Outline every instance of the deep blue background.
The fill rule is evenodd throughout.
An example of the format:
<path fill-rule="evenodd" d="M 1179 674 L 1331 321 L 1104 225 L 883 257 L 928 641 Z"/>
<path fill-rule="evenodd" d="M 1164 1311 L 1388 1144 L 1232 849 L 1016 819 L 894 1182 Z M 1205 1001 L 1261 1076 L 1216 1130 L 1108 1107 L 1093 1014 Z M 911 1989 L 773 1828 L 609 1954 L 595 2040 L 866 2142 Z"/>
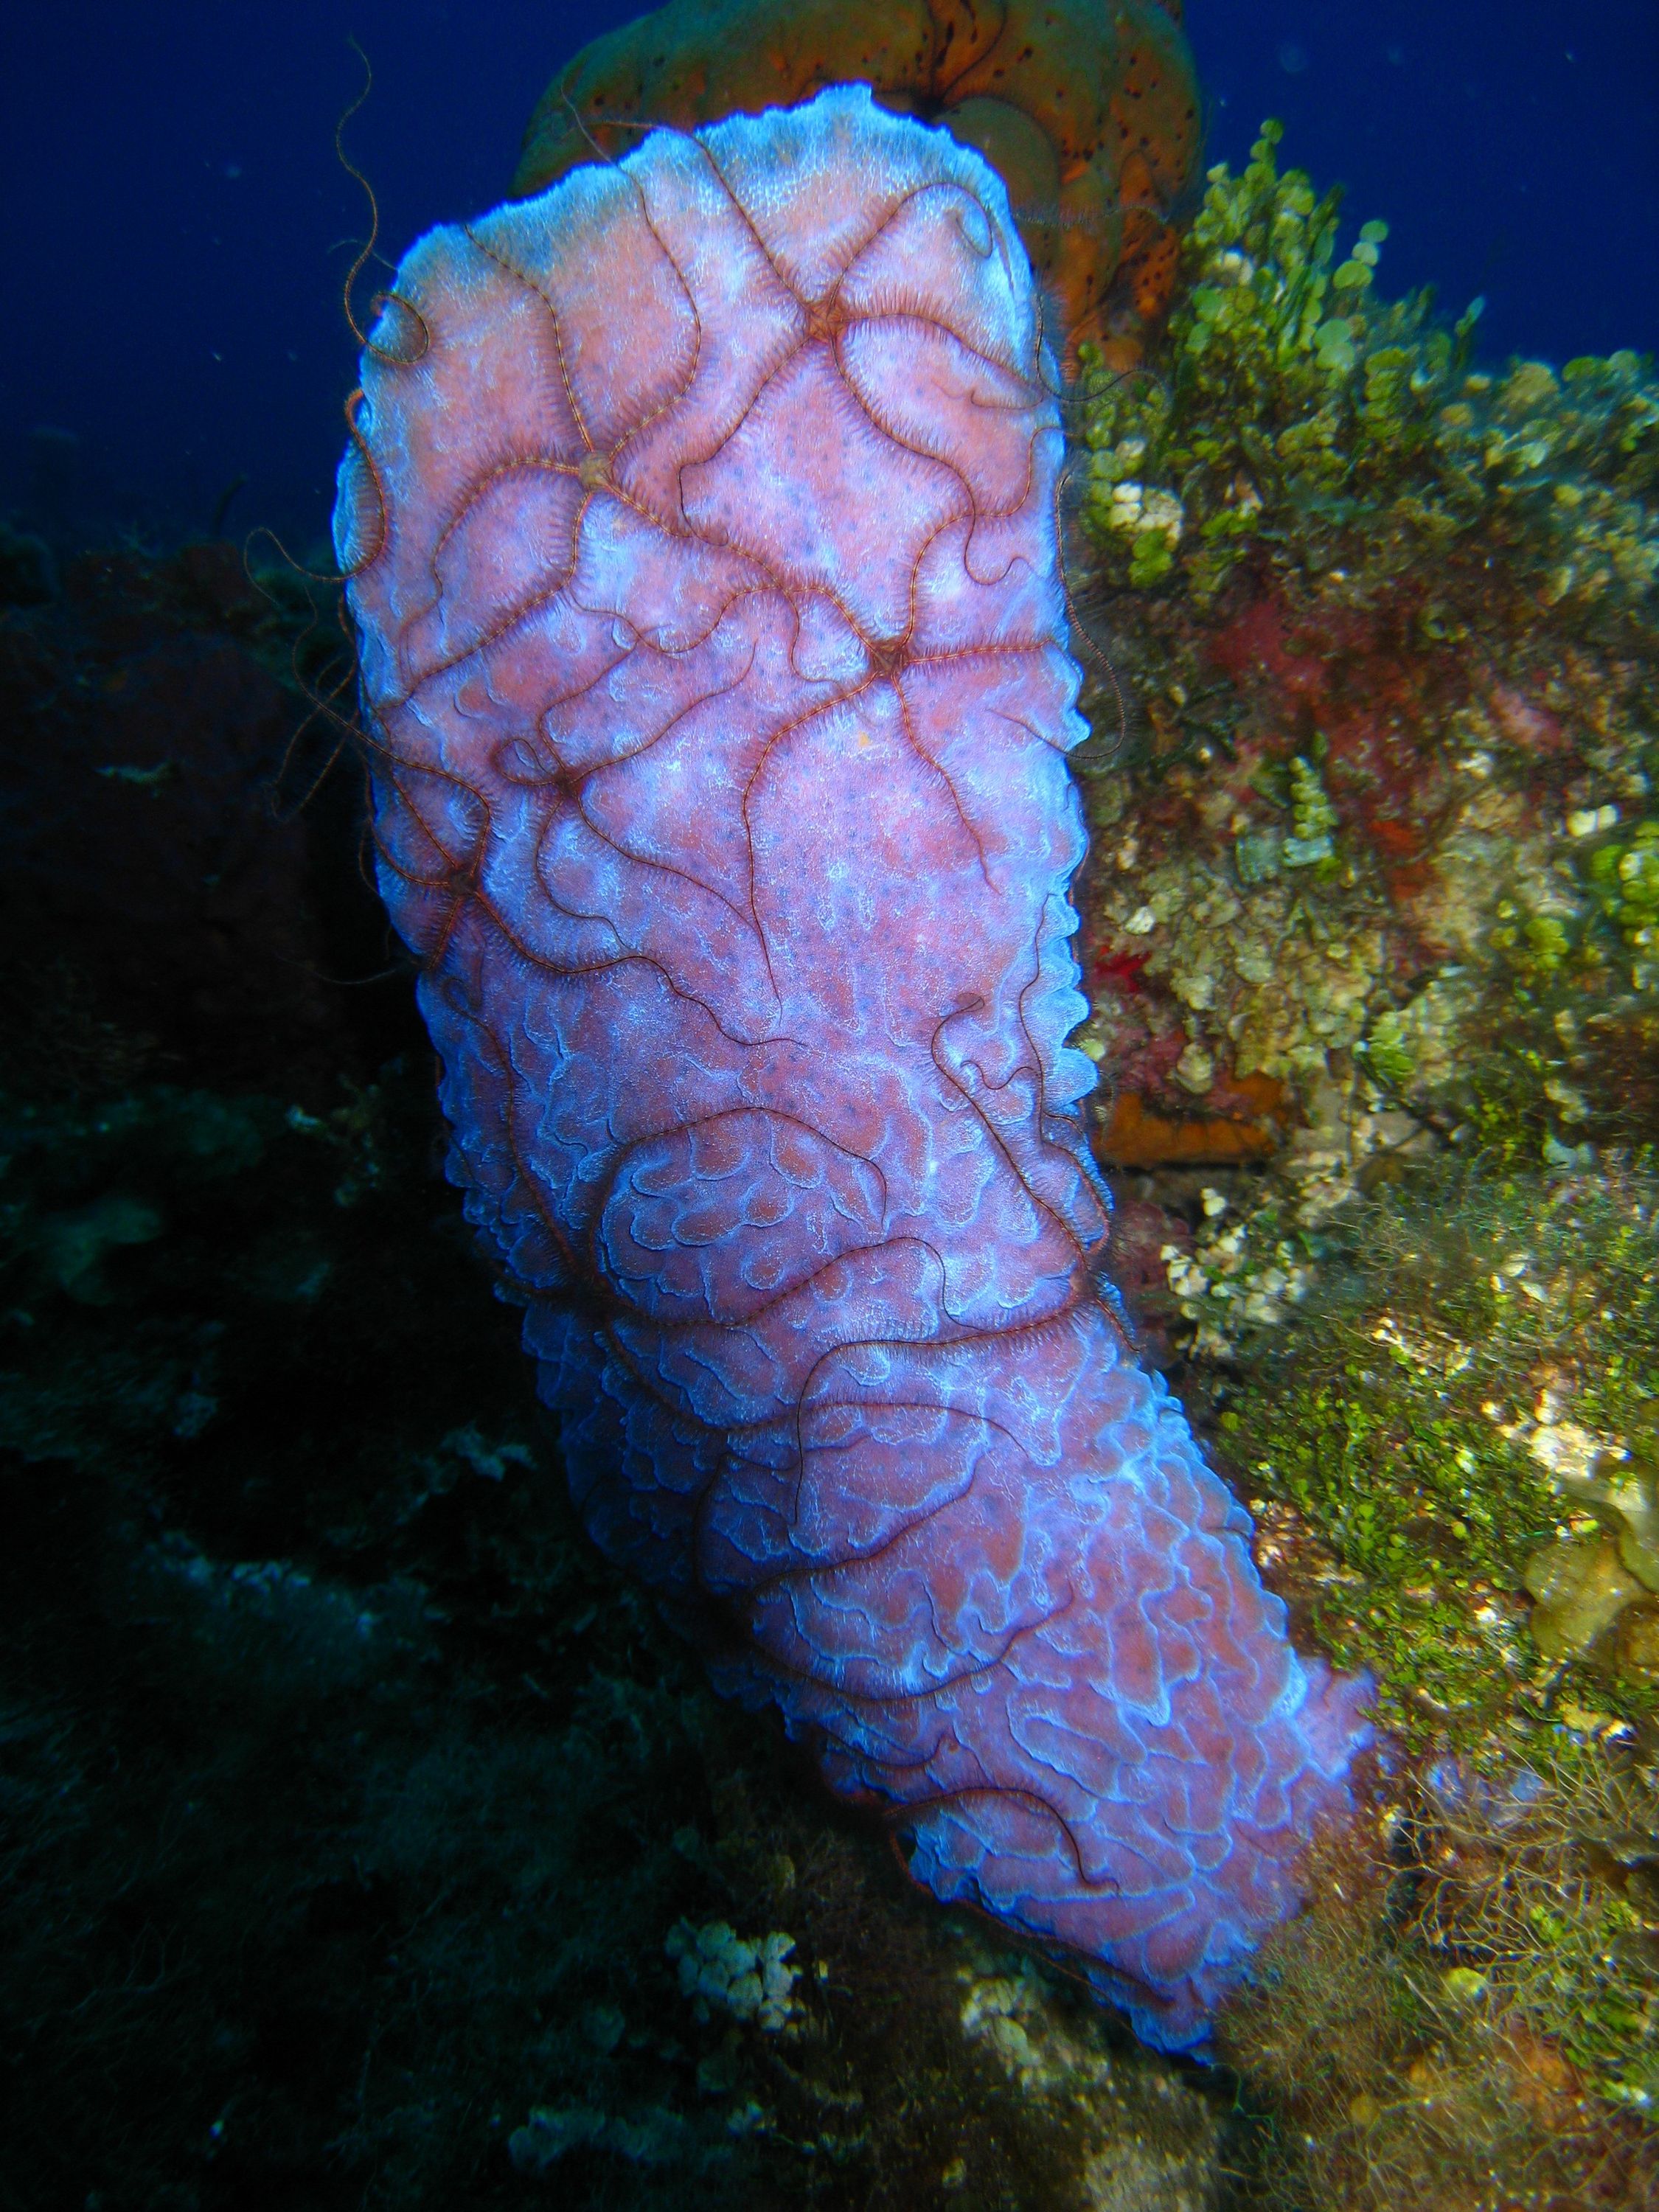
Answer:
<path fill-rule="evenodd" d="M 380 196 L 383 243 L 392 256 L 434 221 L 476 213 L 501 197 L 533 100 L 556 67 L 587 39 L 638 10 L 585 0 L 11 0 L 0 28 L 0 504 L 57 509 L 61 526 L 205 526 L 223 488 L 246 472 L 229 525 L 275 522 L 303 553 L 324 520 L 352 356 L 339 312 L 339 283 L 363 223 L 362 201 L 334 161 L 332 127 L 362 76 L 345 39 L 354 30 L 374 61 L 375 89 L 349 139 Z M 1352 216 L 1390 220 L 1382 276 L 1389 290 L 1433 279 L 1449 307 L 1486 293 L 1485 349 L 1562 357 L 1624 344 L 1659 347 L 1659 4 L 1642 0 L 1190 0 L 1188 19 L 1209 105 L 1210 157 L 1240 161 L 1264 114 L 1285 120 L 1285 155 L 1323 182 L 1346 180 Z M 72 433 L 78 444 L 30 438 L 42 424 Z"/>

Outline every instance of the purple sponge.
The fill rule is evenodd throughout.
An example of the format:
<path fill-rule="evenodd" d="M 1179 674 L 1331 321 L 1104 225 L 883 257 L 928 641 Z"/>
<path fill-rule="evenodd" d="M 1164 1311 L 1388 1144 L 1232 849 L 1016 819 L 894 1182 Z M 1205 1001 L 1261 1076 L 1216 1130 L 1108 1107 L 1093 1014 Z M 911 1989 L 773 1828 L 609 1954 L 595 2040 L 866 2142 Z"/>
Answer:
<path fill-rule="evenodd" d="M 1065 1039 L 1082 1017 L 1066 890 L 1086 842 L 1065 753 L 1081 736 L 1054 525 L 1061 433 L 1036 295 L 1000 183 L 951 137 L 884 113 L 857 87 L 689 136 L 658 131 L 629 157 L 414 246 L 375 326 L 335 523 L 359 634 L 385 898 L 416 957 L 467 1207 L 519 1293 L 587 1526 L 708 1644 L 718 1681 L 815 1742 L 834 1788 L 879 1807 L 911 1839 L 917 1878 L 1080 1959 L 1153 2042 L 1190 2045 L 1261 1933 L 1296 1905 L 1295 1860 L 1319 1820 L 1344 1811 L 1364 1689 L 1296 1655 L 1247 1552 L 1248 1518 L 1203 1462 L 1177 1406 L 1134 1360 L 1103 1282 L 1109 1217 L 1078 1114 L 1095 1070 Z"/>

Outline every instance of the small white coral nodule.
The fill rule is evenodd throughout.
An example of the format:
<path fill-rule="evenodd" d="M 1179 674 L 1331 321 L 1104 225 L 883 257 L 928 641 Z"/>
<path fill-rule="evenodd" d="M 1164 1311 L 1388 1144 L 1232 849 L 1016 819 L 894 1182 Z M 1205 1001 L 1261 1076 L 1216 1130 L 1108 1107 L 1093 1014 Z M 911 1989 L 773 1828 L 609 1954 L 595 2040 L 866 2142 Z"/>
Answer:
<path fill-rule="evenodd" d="M 720 1921 L 699 1928 L 683 1919 L 670 1931 L 664 1948 L 678 1964 L 682 1993 L 692 2001 L 700 2018 L 713 2009 L 726 2012 L 739 2021 L 755 2021 L 766 2033 L 778 2033 L 799 2010 L 793 1992 L 801 1970 L 787 1963 L 796 1947 L 793 1937 L 777 1930 L 750 1942 L 739 1937 L 729 1924 Z"/>

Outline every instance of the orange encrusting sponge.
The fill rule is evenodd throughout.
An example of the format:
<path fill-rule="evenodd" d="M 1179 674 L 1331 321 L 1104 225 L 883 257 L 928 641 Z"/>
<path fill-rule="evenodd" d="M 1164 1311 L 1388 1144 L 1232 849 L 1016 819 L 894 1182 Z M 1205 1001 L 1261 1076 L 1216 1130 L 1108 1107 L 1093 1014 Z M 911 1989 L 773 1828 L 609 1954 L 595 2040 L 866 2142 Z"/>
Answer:
<path fill-rule="evenodd" d="M 866 82 L 882 106 L 944 125 L 1000 173 L 1036 275 L 1058 309 L 1067 356 L 1082 336 L 1128 343 L 1167 307 L 1178 259 L 1168 216 L 1196 167 L 1201 133 L 1193 58 L 1180 26 L 1180 0 L 1046 0 L 975 5 L 975 0 L 671 0 L 671 4 L 591 42 L 553 78 L 533 112 L 512 190 L 531 197 L 583 161 L 625 155 L 645 126 L 666 124 L 690 131 L 727 116 L 797 104 L 832 82 Z"/>

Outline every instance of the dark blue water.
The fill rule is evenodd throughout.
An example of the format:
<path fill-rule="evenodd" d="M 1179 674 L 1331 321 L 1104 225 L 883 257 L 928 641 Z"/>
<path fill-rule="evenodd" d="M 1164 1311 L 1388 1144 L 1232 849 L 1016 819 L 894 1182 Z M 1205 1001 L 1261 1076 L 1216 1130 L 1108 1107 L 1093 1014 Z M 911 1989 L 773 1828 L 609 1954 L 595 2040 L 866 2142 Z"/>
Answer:
<path fill-rule="evenodd" d="M 501 197 L 535 96 L 569 53 L 635 9 L 549 0 L 149 0 L 147 5 L 14 0 L 0 30 L 0 165 L 3 165 L 5 338 L 0 349 L 0 502 L 27 506 L 34 520 L 204 527 L 238 477 L 227 527 L 271 521 L 302 550 L 317 538 L 326 508 L 353 350 L 339 312 L 339 283 L 364 221 L 363 200 L 335 163 L 333 124 L 362 82 L 347 35 L 355 31 L 373 60 L 376 86 L 349 137 L 380 198 L 383 243 L 392 258 L 434 221 L 475 213 Z M 1449 306 L 1486 295 L 1485 349 L 1553 357 L 1659 343 L 1659 9 L 1651 0 L 1605 0 L 1593 9 L 1563 0 L 1191 0 L 1188 21 L 1210 106 L 1211 157 L 1239 161 L 1264 114 L 1284 118 L 1286 155 L 1324 182 L 1346 180 L 1356 219 L 1380 214 L 1393 225 L 1382 275 L 1389 289 L 1433 280 Z"/>

